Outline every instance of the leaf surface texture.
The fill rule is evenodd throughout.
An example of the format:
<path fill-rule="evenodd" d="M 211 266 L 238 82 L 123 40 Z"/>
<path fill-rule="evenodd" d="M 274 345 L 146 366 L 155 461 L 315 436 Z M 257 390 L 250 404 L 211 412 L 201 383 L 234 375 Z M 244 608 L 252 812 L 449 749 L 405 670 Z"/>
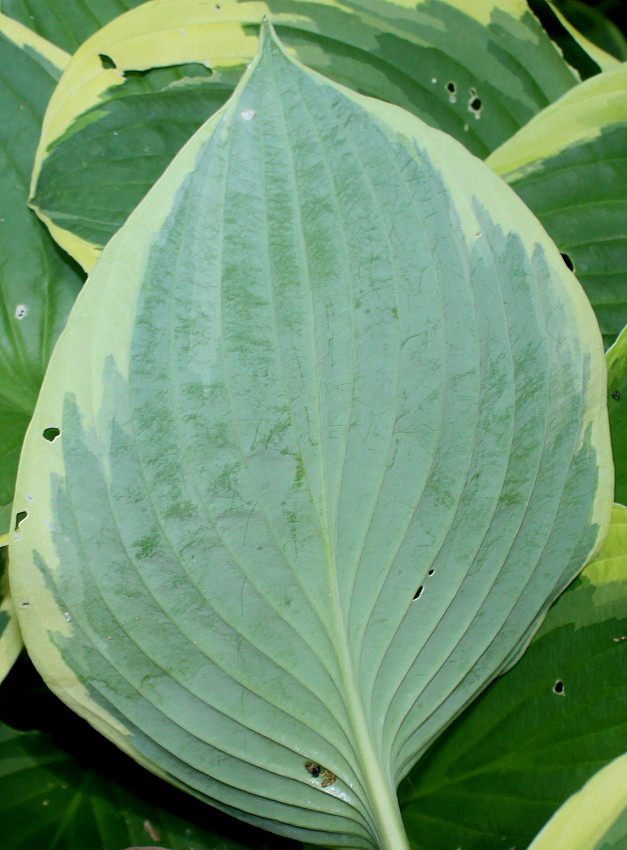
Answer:
<path fill-rule="evenodd" d="M 16 511 L 28 492 L 35 496 L 13 545 L 13 590 L 32 604 L 18 610 L 29 651 L 55 691 L 136 758 L 204 799 L 281 834 L 338 847 L 397 848 L 407 846 L 394 789 L 426 747 L 478 692 L 521 653 L 543 611 L 598 545 L 610 518 L 611 482 L 601 341 L 588 302 L 543 230 L 502 181 L 454 141 L 398 108 L 355 95 L 295 63 L 270 35 L 227 106 L 197 132 L 108 247 L 76 306 L 46 378 L 21 465 Z"/>

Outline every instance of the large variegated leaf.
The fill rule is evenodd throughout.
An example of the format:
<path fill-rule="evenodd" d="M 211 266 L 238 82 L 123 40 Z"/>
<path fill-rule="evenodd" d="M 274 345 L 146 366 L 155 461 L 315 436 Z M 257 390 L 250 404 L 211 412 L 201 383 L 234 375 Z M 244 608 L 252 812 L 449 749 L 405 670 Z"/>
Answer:
<path fill-rule="evenodd" d="M 256 27 L 266 13 L 275 24 L 291 53 L 344 85 L 403 107 L 457 138 L 479 156 L 487 154 L 578 81 L 524 2 L 517 0 L 421 0 L 360 0 L 348 3 L 331 0 L 224 0 L 218 4 L 187 0 L 154 0 L 109 23 L 78 50 L 52 99 L 47 115 L 34 174 L 34 205 L 62 246 L 87 268 L 187 138 L 227 96 L 256 51 Z M 179 85 L 139 98 L 129 84 L 137 71 L 184 63 L 206 63 L 213 72 L 210 80 L 196 81 L 193 89 Z"/>
<path fill-rule="evenodd" d="M 627 752 L 601 770 L 576 794 L 565 803 L 531 844 L 528 850 L 623 850 L 627 845 Z"/>
<path fill-rule="evenodd" d="M 461 846 L 466 850 L 501 850 L 512 847 L 526 848 L 551 815 L 597 771 L 624 752 L 627 730 L 627 507 L 615 505 L 607 539 L 599 555 L 557 600 L 519 664 L 492 684 L 435 743 L 398 789 L 401 809 L 413 850 L 447 850 Z"/>
<path fill-rule="evenodd" d="M 608 345 L 627 323 L 627 160 L 624 153 L 627 142 L 627 64 L 622 64 L 579 85 L 543 111 L 489 157 L 488 163 L 508 181 L 538 217 L 569 261 L 591 300 Z"/>
<path fill-rule="evenodd" d="M 544 610 L 599 545 L 612 505 L 603 348 L 589 303 L 542 228 L 510 189 L 458 143 L 396 107 L 360 97 L 295 64 L 269 36 L 226 108 L 200 129 L 110 244 L 80 297 L 49 369 L 23 455 L 15 505 L 19 528 L 12 541 L 12 578 L 27 647 L 55 691 L 137 759 L 206 800 L 272 830 L 329 846 L 400 849 L 407 846 L 394 788 L 433 739 L 487 683 L 520 655 Z"/>
<path fill-rule="evenodd" d="M 0 534 L 8 533 L 11 504 L 20 449 L 52 346 L 64 323 L 81 281 L 73 265 L 66 260 L 36 217 L 26 206 L 31 168 L 46 104 L 69 57 L 14 21 L 0 15 Z"/>

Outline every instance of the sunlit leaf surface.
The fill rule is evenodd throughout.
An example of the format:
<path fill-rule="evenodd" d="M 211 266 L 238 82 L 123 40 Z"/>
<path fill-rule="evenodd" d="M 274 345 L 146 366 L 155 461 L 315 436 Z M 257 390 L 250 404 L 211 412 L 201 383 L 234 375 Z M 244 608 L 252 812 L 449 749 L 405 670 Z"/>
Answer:
<path fill-rule="evenodd" d="M 264 47 L 226 107 L 198 131 L 107 248 L 78 301 L 45 380 L 21 464 L 15 511 L 25 512 L 12 539 L 12 584 L 29 653 L 59 695 L 138 760 L 206 800 L 270 830 L 329 846 L 392 850 L 407 847 L 395 787 L 430 743 L 480 690 L 522 652 L 542 614 L 601 541 L 611 509 L 611 474 L 601 339 L 587 299 L 535 218 L 498 177 L 454 140 L 395 107 L 355 95 L 292 61 L 268 32 Z"/>

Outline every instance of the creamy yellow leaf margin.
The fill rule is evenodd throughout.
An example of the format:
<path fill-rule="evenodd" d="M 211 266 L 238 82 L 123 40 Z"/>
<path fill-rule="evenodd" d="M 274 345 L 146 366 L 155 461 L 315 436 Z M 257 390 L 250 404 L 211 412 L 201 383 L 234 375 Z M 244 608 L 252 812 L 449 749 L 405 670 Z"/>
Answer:
<path fill-rule="evenodd" d="M 397 34 L 407 41 L 424 46 L 423 41 L 394 26 L 394 22 L 411 21 L 418 5 L 428 7 L 429 0 L 388 0 L 347 4 L 333 0 L 299 0 L 287 13 L 266 2 L 227 0 L 221 3 L 204 3 L 199 0 L 149 0 L 112 21 L 87 40 L 75 54 L 52 97 L 44 120 L 41 139 L 36 155 L 31 184 L 32 196 L 48 149 L 64 134 L 78 116 L 99 103 L 108 89 L 123 84 L 125 71 L 143 71 L 151 68 L 198 62 L 213 68 L 227 69 L 241 66 L 253 59 L 257 49 L 256 27 L 265 16 L 276 24 L 288 24 L 307 32 L 330 35 L 321 22 L 316 19 L 317 10 L 326 7 L 354 17 L 355 27 L 353 34 L 356 43 L 363 49 L 376 48 L 376 34 Z M 522 0 L 494 0 L 490 3 L 471 0 L 447 0 L 447 5 L 473 18 L 486 27 L 491 23 L 495 12 L 501 12 L 517 21 L 530 12 L 527 3 Z M 55 223 L 42 211 L 34 207 L 58 243 L 66 250 L 89 272 L 100 254 L 101 248 L 79 237 Z M 110 58 L 116 67 L 103 67 L 101 55 Z M 295 56 L 298 52 L 288 47 L 287 52 Z"/>
<path fill-rule="evenodd" d="M 611 762 L 591 778 L 580 791 L 573 795 L 564 803 L 530 845 L 528 850 L 598 850 L 605 846 L 603 840 L 620 818 L 624 818 L 627 811 L 627 752 Z M 625 843 L 612 843 L 607 845 L 607 850 L 611 848 L 625 847 Z M 627 824 L 626 822 L 622 842 L 627 841 Z"/>
<path fill-rule="evenodd" d="M 615 68 L 593 77 L 576 86 L 539 113 L 486 159 L 486 163 L 496 172 L 509 181 L 515 180 L 542 164 L 543 160 L 559 153 L 569 147 L 597 138 L 604 129 L 613 125 L 627 123 L 627 63 L 622 63 Z"/>

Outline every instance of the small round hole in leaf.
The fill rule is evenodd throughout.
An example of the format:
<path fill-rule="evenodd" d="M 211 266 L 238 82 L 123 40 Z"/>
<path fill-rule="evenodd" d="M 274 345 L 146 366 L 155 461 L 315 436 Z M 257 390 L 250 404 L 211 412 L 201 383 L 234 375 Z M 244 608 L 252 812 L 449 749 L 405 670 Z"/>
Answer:
<path fill-rule="evenodd" d="M 554 693 L 555 693 L 559 695 L 564 695 L 565 691 L 564 688 L 564 684 L 562 680 L 557 680 L 554 685 L 553 688 Z"/>
<path fill-rule="evenodd" d="M 115 62 L 109 56 L 105 54 L 99 54 L 99 58 L 103 69 L 109 69 L 116 68 Z"/>
<path fill-rule="evenodd" d="M 569 269 L 569 270 L 574 271 L 574 266 L 572 261 L 569 255 L 565 253 L 562 253 L 561 255 L 564 262 Z"/>
<path fill-rule="evenodd" d="M 47 441 L 52 442 L 59 436 L 61 432 L 59 428 L 54 427 L 50 427 L 43 430 L 43 436 Z"/>
<path fill-rule="evenodd" d="M 26 519 L 28 515 L 28 511 L 19 511 L 16 515 L 15 528 L 13 530 L 18 531 L 22 522 Z"/>
<path fill-rule="evenodd" d="M 423 585 L 419 586 L 414 595 L 414 600 L 417 600 L 421 595 L 423 591 Z"/>

